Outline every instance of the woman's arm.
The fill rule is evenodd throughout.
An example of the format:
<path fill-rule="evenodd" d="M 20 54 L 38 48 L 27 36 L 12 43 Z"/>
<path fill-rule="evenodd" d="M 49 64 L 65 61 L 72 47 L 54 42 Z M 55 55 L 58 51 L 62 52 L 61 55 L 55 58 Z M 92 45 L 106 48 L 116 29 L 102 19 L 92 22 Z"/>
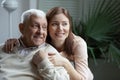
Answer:
<path fill-rule="evenodd" d="M 5 43 L 5 45 L 3 47 L 4 52 L 7 52 L 8 53 L 13 51 L 16 46 L 19 46 L 19 42 L 18 39 L 14 38 L 10 39 L 8 39 Z"/>
<path fill-rule="evenodd" d="M 76 36 L 74 40 L 73 50 L 74 54 L 74 56 L 75 68 L 78 73 L 83 76 L 84 79 L 82 80 L 93 80 L 93 76 L 92 72 L 91 72 L 89 67 L 88 66 L 88 59 L 87 46 L 86 42 L 80 37 Z"/>
<path fill-rule="evenodd" d="M 78 40 L 75 40 L 73 47 L 74 59 L 75 64 L 75 68 L 74 68 L 68 59 L 64 58 L 63 57 L 59 58 L 56 56 L 49 57 L 50 61 L 56 66 L 63 66 L 67 71 L 70 76 L 71 80 L 93 80 L 93 75 L 90 70 L 88 66 L 88 60 L 87 62 L 88 57 L 87 52 L 87 47 L 86 42 L 82 39 Z"/>
<path fill-rule="evenodd" d="M 33 57 L 32 61 L 37 67 L 39 73 L 42 78 L 46 80 L 70 80 L 69 76 L 67 72 L 64 68 L 65 67 L 57 67 L 56 65 L 56 67 L 49 61 L 48 57 L 48 53 L 47 53 L 44 51 L 40 51 L 36 53 Z M 54 54 L 55 56 L 55 53 Z"/>
<path fill-rule="evenodd" d="M 67 71 L 70 77 L 70 80 L 84 80 L 86 79 L 82 79 L 84 78 L 80 75 L 79 74 L 74 68 L 70 62 L 67 58 L 60 56 L 62 57 L 60 57 L 53 55 L 51 56 L 49 56 L 49 60 L 56 66 L 63 66 Z"/>

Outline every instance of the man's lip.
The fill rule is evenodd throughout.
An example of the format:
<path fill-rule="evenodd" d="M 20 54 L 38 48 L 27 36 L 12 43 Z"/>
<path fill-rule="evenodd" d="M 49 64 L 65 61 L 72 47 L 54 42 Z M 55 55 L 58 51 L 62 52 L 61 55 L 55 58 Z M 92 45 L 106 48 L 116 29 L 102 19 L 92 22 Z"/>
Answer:
<path fill-rule="evenodd" d="M 33 36 L 36 38 L 43 38 L 43 36 Z"/>

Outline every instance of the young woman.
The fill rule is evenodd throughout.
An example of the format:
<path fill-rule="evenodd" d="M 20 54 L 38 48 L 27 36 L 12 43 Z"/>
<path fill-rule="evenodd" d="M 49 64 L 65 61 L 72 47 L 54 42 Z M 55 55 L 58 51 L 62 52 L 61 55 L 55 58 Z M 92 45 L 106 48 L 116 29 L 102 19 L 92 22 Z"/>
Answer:
<path fill-rule="evenodd" d="M 72 33 L 72 21 L 68 11 L 65 9 L 61 7 L 55 7 L 51 9 L 48 12 L 46 16 L 47 16 L 48 26 L 48 31 L 47 42 L 56 48 L 63 57 L 66 57 L 64 58 L 59 58 L 55 55 L 51 55 L 49 56 L 49 60 L 56 66 L 63 66 L 67 71 L 70 76 L 70 79 L 73 80 L 93 80 L 93 75 L 90 70 L 88 66 L 88 60 L 87 47 L 86 43 L 80 36 L 76 36 L 76 35 Z M 12 44 L 14 44 L 16 40 L 13 40 Z M 10 47 L 9 51 L 11 49 Z"/>

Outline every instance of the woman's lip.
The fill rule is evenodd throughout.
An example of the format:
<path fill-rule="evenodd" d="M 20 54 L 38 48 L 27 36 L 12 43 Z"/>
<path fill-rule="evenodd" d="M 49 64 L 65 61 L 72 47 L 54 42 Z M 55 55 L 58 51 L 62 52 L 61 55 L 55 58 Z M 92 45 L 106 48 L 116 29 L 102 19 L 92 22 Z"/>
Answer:
<path fill-rule="evenodd" d="M 65 34 L 63 33 L 56 33 L 57 36 L 61 36 Z"/>

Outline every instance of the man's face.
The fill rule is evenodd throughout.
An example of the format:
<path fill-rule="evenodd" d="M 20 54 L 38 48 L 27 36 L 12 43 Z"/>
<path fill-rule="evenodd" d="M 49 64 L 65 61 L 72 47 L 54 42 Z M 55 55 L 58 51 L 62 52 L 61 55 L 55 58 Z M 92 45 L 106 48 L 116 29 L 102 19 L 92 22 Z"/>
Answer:
<path fill-rule="evenodd" d="M 31 16 L 29 20 L 29 21 L 24 24 L 22 24 L 22 27 L 21 25 L 20 30 L 23 36 L 22 38 L 24 43 L 26 46 L 27 47 L 31 47 L 38 46 L 45 42 L 46 41 L 47 31 L 47 22 L 46 18 L 41 17 Z"/>

